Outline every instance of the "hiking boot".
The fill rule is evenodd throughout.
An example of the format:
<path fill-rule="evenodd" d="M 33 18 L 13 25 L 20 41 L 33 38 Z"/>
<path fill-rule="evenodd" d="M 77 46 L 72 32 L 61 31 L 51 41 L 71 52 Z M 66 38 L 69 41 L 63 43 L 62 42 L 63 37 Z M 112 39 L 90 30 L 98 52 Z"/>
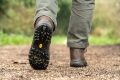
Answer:
<path fill-rule="evenodd" d="M 50 57 L 49 50 L 50 45 L 51 41 L 52 34 L 53 30 L 53 26 L 50 20 L 51 19 L 46 19 L 43 17 L 39 17 L 41 18 L 38 18 L 35 24 L 35 30 L 33 40 L 32 45 L 30 49 L 29 56 L 29 62 L 32 68 L 36 70 L 43 70 L 47 69 L 49 62 Z"/>
<path fill-rule="evenodd" d="M 70 48 L 70 59 L 71 57 L 70 66 L 73 67 L 86 67 L 87 65 L 87 63 L 84 56 L 85 50 L 86 49 L 80 49 Z"/>

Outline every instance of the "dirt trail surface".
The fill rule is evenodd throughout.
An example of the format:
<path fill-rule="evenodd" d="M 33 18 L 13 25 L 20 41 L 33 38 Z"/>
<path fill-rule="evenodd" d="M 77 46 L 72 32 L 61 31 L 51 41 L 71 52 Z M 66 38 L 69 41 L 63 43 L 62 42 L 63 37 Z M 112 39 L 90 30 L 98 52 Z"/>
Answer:
<path fill-rule="evenodd" d="M 120 45 L 110 46 L 90 46 L 88 49 L 88 51 L 85 56 L 88 62 L 89 66 L 85 68 L 73 68 L 69 67 L 69 49 L 64 45 L 52 45 L 51 48 L 51 57 L 50 64 L 47 70 L 39 71 L 33 70 L 30 66 L 28 61 L 28 57 L 29 47 L 31 46 L 10 46 L 0 47 L 0 80 L 120 80 Z"/>

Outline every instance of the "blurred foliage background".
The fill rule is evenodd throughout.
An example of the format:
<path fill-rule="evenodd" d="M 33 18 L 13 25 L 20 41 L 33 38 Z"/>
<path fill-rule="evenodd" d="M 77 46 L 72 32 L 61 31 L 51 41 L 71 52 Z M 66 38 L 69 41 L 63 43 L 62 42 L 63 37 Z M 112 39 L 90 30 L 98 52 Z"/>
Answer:
<path fill-rule="evenodd" d="M 35 13 L 35 0 L 0 0 L 0 44 L 8 44 L 16 42 L 15 44 L 23 43 L 27 43 L 31 42 L 31 37 L 33 34 L 33 20 Z M 96 0 L 96 5 L 94 13 L 93 23 L 92 28 L 90 39 L 90 42 L 93 44 L 113 44 L 120 43 L 120 26 L 120 0 Z M 58 23 L 58 27 L 57 27 L 55 32 L 54 35 L 56 35 L 54 39 L 53 37 L 53 42 L 59 41 L 58 39 L 62 39 L 58 37 L 60 36 L 61 38 L 61 35 L 64 36 L 63 44 L 66 40 L 67 29 L 68 27 L 70 14 L 71 6 L 71 0 L 58 0 L 59 2 L 59 10 L 57 19 Z M 21 36 L 22 34 L 23 38 Z M 16 39 L 14 40 L 11 39 Z M 26 39 L 25 41 L 23 40 Z M 7 36 L 8 34 L 8 38 Z M 17 42 L 16 40 L 17 38 Z M 63 40 L 59 40 L 61 41 Z"/>

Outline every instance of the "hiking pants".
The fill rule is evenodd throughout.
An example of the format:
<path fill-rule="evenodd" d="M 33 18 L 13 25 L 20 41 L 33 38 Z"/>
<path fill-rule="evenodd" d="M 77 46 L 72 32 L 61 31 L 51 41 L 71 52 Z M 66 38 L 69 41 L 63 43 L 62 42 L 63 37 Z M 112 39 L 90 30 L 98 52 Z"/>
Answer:
<path fill-rule="evenodd" d="M 92 16 L 95 4 L 95 0 L 72 0 L 72 6 L 70 19 L 68 31 L 67 38 L 67 43 L 68 47 L 75 48 L 84 48 L 88 47 L 89 43 L 88 40 L 88 36 L 91 29 Z M 36 9 L 35 22 L 37 18 L 43 16 L 47 16 L 52 19 L 55 25 L 56 26 L 57 26 L 57 22 L 56 20 L 58 9 L 58 0 L 36 0 Z"/>

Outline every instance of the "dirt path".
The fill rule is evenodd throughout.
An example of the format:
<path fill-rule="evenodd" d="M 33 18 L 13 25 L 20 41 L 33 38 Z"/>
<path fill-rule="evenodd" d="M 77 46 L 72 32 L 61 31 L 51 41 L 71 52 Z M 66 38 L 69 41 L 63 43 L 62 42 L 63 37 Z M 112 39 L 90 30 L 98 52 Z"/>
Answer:
<path fill-rule="evenodd" d="M 51 59 L 50 64 L 47 70 L 43 71 L 38 71 L 34 70 L 29 66 L 28 59 L 28 54 L 29 46 L 12 46 L 0 47 L 0 80 L 120 80 L 120 45 L 112 46 L 97 46 L 99 47 L 93 46 L 88 48 L 88 52 L 86 53 L 86 57 L 89 64 L 89 66 L 85 68 L 70 68 L 69 65 L 69 52 L 68 48 L 64 45 L 52 45 L 51 48 Z"/>

